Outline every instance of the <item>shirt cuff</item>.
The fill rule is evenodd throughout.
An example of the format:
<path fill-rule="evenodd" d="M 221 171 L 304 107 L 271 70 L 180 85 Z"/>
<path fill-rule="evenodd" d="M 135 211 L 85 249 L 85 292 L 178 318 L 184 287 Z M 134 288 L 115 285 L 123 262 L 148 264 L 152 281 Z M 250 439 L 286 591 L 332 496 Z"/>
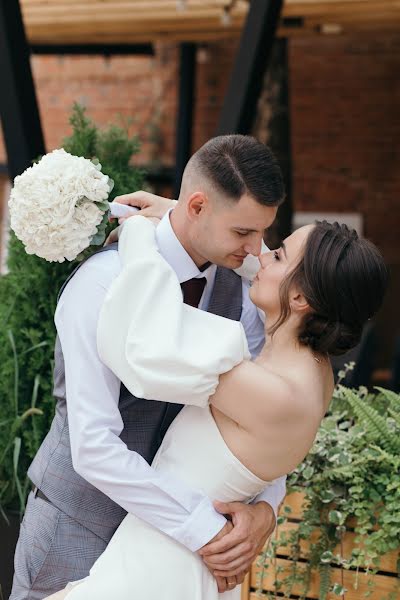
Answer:
<path fill-rule="evenodd" d="M 225 517 L 217 512 L 214 508 L 209 498 L 205 498 L 199 505 L 190 515 L 183 525 L 172 534 L 172 537 L 185 546 L 192 552 L 196 552 L 205 545 L 220 532 L 227 522 Z"/>
<path fill-rule="evenodd" d="M 252 504 L 261 501 L 263 501 L 270 505 L 274 512 L 276 519 L 278 518 L 279 509 L 282 502 L 286 494 L 286 475 L 275 480 L 253 499 Z"/>

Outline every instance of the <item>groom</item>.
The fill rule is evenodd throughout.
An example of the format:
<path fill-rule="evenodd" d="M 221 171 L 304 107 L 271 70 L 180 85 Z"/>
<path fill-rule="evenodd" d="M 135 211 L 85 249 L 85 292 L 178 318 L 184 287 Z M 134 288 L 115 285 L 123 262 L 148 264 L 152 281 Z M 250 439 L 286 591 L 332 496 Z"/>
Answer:
<path fill-rule="evenodd" d="M 64 587 L 67 582 L 85 577 L 95 561 L 105 548 L 127 511 L 135 514 L 195 552 L 201 550 L 210 570 L 221 572 L 217 580 L 220 591 L 233 588 L 241 579 L 275 525 L 275 511 L 284 494 L 284 477 L 267 489 L 249 505 L 233 503 L 221 507 L 224 513 L 231 516 L 232 523 L 216 510 L 209 499 L 198 490 L 190 489 L 180 480 L 165 480 L 149 466 L 168 428 L 181 407 L 134 397 L 98 358 L 96 338 L 98 316 L 107 291 L 121 270 L 116 245 L 109 245 L 80 265 L 61 290 L 55 318 L 58 335 L 55 348 L 54 393 L 57 403 L 53 423 L 28 472 L 34 488 L 29 496 L 15 556 L 15 576 L 10 600 L 39 600 Z M 233 135 L 214 138 L 197 151 L 186 167 L 177 208 L 162 219 L 156 231 L 157 242 L 161 253 L 178 274 L 185 302 L 243 323 L 251 354 L 256 356 L 263 344 L 264 332 L 263 324 L 248 295 L 249 282 L 233 271 L 242 265 L 246 255 L 259 255 L 264 230 L 270 226 L 284 197 L 284 189 L 279 166 L 269 150 L 250 136 Z"/>

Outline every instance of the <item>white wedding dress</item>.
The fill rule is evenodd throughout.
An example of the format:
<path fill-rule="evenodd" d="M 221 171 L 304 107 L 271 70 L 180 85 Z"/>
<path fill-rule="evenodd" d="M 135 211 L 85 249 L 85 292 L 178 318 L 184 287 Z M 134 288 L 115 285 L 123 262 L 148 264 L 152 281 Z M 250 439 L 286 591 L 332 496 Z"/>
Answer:
<path fill-rule="evenodd" d="M 133 515 L 128 514 L 119 527 L 105 551 L 93 566 L 88 577 L 81 582 L 75 583 L 66 597 L 70 600 L 240 600 L 240 587 L 218 595 L 216 583 L 200 557 L 169 537 Z M 174 477 L 178 477 L 191 486 L 202 489 L 210 498 L 225 501 L 248 501 L 264 489 L 267 484 L 252 473 L 233 455 L 225 443 L 208 408 L 185 406 L 170 427 L 153 462 L 154 468 Z"/>
<path fill-rule="evenodd" d="M 101 358 L 136 396 L 186 404 L 169 429 L 153 462 L 153 467 L 167 477 L 179 478 L 194 489 L 201 489 L 211 500 L 248 502 L 274 482 L 265 482 L 251 472 L 233 454 L 221 436 L 207 401 L 218 385 L 218 376 L 250 357 L 241 323 L 203 312 L 183 304 L 181 290 L 175 274 L 158 253 L 153 225 L 140 216 L 126 222 L 119 246 L 123 269 L 107 295 L 98 325 L 98 349 Z M 93 566 L 87 578 L 68 584 L 67 600 L 240 600 L 240 587 L 219 595 L 216 582 L 199 556 L 171 538 L 132 514 L 127 514 L 106 549 Z M 142 284 L 139 294 L 138 281 Z"/>

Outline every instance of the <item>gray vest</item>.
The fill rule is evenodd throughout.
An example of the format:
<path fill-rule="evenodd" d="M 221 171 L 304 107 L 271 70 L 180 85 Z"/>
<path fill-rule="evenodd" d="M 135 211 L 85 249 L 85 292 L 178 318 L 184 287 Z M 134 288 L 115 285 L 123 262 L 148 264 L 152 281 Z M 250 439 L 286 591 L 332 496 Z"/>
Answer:
<path fill-rule="evenodd" d="M 72 463 L 66 397 L 64 360 L 60 342 L 57 336 L 55 348 L 54 385 L 54 396 L 56 400 L 55 415 L 51 426 L 28 471 L 29 478 L 51 501 L 59 509 L 108 542 L 127 512 L 75 472 Z M 181 405 L 145 400 L 134 396 L 121 384 L 119 408 L 125 426 L 119 438 L 127 445 L 129 450 L 137 452 L 151 463 L 169 426 L 181 409 Z M 242 305 L 242 289 L 241 278 L 234 272 L 224 268 L 218 268 L 208 311 L 233 320 L 240 320 Z M 114 244 L 101 249 L 100 252 L 117 249 Z M 75 270 L 60 291 L 60 295 L 71 277 L 75 274 Z"/>

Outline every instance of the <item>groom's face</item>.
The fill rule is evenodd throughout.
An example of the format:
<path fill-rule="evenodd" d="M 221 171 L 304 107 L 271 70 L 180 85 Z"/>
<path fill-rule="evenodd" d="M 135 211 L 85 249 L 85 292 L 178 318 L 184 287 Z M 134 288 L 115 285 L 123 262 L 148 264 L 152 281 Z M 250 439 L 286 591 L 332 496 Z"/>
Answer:
<path fill-rule="evenodd" d="M 192 243 L 196 253 L 208 261 L 218 265 L 233 269 L 240 267 L 248 254 L 259 255 L 261 250 L 261 245 L 265 229 L 270 227 L 276 216 L 277 208 L 263 205 L 259 203 L 252 197 L 244 194 L 239 201 L 235 201 L 220 199 L 207 198 L 204 208 L 197 216 L 192 238 Z"/>

